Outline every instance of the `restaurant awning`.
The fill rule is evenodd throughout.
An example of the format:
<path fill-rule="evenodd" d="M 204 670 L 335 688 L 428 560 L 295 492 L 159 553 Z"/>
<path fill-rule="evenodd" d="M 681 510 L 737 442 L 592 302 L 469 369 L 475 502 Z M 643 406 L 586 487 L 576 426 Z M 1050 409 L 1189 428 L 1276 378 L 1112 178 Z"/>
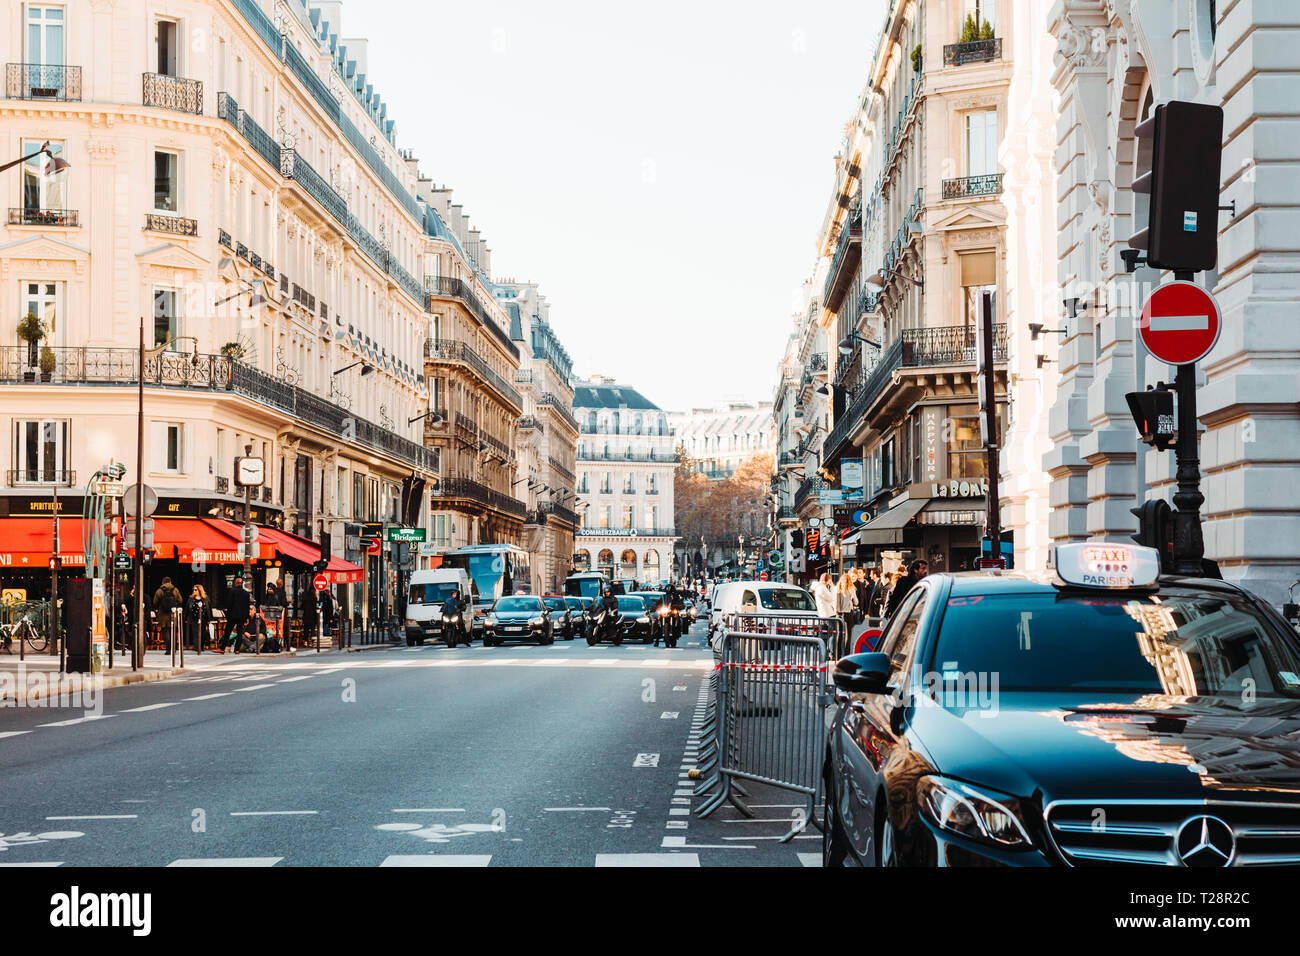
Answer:
<path fill-rule="evenodd" d="M 271 547 L 283 557 L 309 568 L 320 558 L 320 545 L 312 540 L 281 530 L 267 527 L 259 527 L 259 541 L 262 545 Z M 359 566 L 332 555 L 324 573 L 326 580 L 330 583 L 358 583 L 362 581 L 363 569 Z"/>
<path fill-rule="evenodd" d="M 922 498 L 909 499 L 881 514 L 863 526 L 859 533 L 859 543 L 863 545 L 875 546 L 901 543 L 903 527 L 908 524 L 925 505 L 928 499 Z"/>
<path fill-rule="evenodd" d="M 237 564 L 243 561 L 238 551 L 242 533 L 239 525 L 219 519 L 207 518 L 154 518 L 154 556 L 156 560 L 177 560 L 190 563 Z M 7 517 L 0 520 L 0 568 L 48 568 L 53 538 L 53 519 L 41 517 Z M 83 535 L 83 519 L 79 517 L 59 518 L 59 551 L 63 567 L 84 568 Z M 134 554 L 134 539 L 125 541 L 127 553 Z"/>

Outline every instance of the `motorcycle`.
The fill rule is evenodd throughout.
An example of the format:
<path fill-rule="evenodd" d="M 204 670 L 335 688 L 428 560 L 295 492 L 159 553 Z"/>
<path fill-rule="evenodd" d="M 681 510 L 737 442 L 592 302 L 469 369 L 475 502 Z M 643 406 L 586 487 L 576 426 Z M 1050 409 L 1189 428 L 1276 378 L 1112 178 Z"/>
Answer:
<path fill-rule="evenodd" d="M 443 611 L 441 617 L 442 640 L 450 648 L 456 647 L 463 637 L 464 633 L 460 612 L 450 613 Z M 469 646 L 470 642 L 467 638 L 464 643 Z"/>
<path fill-rule="evenodd" d="M 588 632 L 586 639 L 589 646 L 593 646 L 597 643 L 608 638 L 617 646 L 622 645 L 622 616 L 619 612 L 602 609 L 598 609 L 592 619 L 592 624 Z"/>

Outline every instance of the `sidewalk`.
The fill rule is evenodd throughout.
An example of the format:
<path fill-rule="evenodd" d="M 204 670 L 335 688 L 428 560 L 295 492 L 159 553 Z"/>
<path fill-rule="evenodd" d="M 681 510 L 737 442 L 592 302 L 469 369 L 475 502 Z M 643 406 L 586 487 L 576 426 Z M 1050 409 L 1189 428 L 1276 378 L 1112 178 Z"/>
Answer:
<path fill-rule="evenodd" d="M 184 674 L 192 674 L 231 664 L 246 664 L 250 662 L 288 658 L 305 658 L 391 648 L 398 645 L 386 643 L 347 648 L 325 647 L 318 656 L 313 648 L 301 648 L 293 652 L 261 655 L 205 652 L 200 655 L 186 650 L 183 670 L 179 665 L 173 666 L 171 654 L 165 651 L 146 651 L 143 668 L 132 671 L 129 655 L 115 654 L 111 670 L 106 665 L 102 675 L 102 688 L 167 679 Z M 59 674 L 59 656 L 27 651 L 24 660 L 20 660 L 15 646 L 13 655 L 0 652 L 0 702 L 17 700 L 20 693 L 29 701 L 62 692 L 78 693 L 87 674 Z"/>

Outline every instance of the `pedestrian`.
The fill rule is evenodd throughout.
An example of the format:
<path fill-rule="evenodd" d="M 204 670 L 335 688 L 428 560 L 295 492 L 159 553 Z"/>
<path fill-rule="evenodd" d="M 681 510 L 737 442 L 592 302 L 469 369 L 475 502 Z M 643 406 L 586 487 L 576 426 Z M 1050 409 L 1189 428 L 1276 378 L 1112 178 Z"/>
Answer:
<path fill-rule="evenodd" d="M 869 575 L 869 586 L 867 590 L 867 599 L 864 605 L 866 615 L 870 618 L 878 618 L 882 616 L 882 604 L 885 594 L 886 585 L 883 576 L 878 568 L 871 568 Z"/>
<path fill-rule="evenodd" d="M 157 616 L 156 623 L 163 634 L 167 635 L 168 645 L 170 649 L 172 638 L 173 612 L 183 606 L 183 598 L 180 592 L 171 581 L 170 577 L 165 576 L 153 596 L 153 606 Z"/>
<path fill-rule="evenodd" d="M 853 569 L 853 576 L 855 592 L 857 599 L 857 610 L 855 624 L 861 622 L 868 614 L 869 581 L 865 569 L 859 566 Z"/>
<path fill-rule="evenodd" d="M 332 634 L 332 629 L 334 617 L 334 605 L 332 596 L 329 590 L 327 589 L 320 594 L 320 612 L 324 633 L 327 637 Z"/>
<path fill-rule="evenodd" d="M 887 615 L 892 615 L 897 608 L 901 605 L 907 593 L 926 576 L 928 569 L 928 562 L 924 559 L 915 559 L 908 565 L 908 574 L 900 579 L 893 589 L 887 608 Z"/>
<path fill-rule="evenodd" d="M 855 621 L 855 615 L 857 607 L 857 600 L 852 575 L 846 572 L 841 575 L 836 587 L 837 614 L 845 622 L 846 634 L 851 633 Z"/>
<path fill-rule="evenodd" d="M 318 612 L 316 592 L 314 588 L 308 588 L 299 592 L 299 605 L 300 615 L 303 622 L 303 634 L 308 643 L 313 645 L 316 643 L 318 622 Z"/>
<path fill-rule="evenodd" d="M 224 653 L 229 645 L 235 653 L 239 652 L 237 637 L 239 633 L 245 630 L 251 607 L 251 596 L 244 586 L 244 581 L 241 577 L 236 579 L 232 588 L 226 595 L 224 608 L 225 618 L 225 626 L 218 650 Z"/>
<path fill-rule="evenodd" d="M 186 644 L 199 653 L 202 652 L 209 622 L 211 618 L 211 604 L 202 585 L 194 584 L 190 596 L 186 599 L 183 611 Z"/>
<path fill-rule="evenodd" d="M 813 585 L 811 592 L 815 602 L 818 616 L 822 618 L 832 618 L 838 615 L 838 600 L 834 584 L 834 579 L 830 573 L 823 573 L 817 583 Z"/>

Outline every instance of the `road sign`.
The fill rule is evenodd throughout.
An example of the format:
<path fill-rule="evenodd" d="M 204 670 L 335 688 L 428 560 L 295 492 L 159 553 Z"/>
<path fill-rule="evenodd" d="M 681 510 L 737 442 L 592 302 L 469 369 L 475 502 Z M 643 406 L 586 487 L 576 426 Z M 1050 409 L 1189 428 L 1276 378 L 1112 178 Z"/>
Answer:
<path fill-rule="evenodd" d="M 1159 286 L 1148 299 L 1143 309 L 1140 322 L 1140 333 L 1143 343 L 1154 357 L 1173 366 L 1198 362 L 1210 352 L 1218 340 L 1222 324 L 1222 315 L 1217 302 L 1211 294 L 1193 282 L 1178 280 Z"/>
<path fill-rule="evenodd" d="M 769 575 L 766 571 L 762 571 L 759 575 L 759 580 L 763 581 L 767 581 L 769 579 Z"/>
<path fill-rule="evenodd" d="M 97 495 L 109 497 L 122 497 L 125 491 L 125 487 L 123 481 L 102 477 L 95 480 L 92 484 L 91 493 Z"/>
<path fill-rule="evenodd" d="M 328 587 L 328 582 L 324 574 L 318 573 L 313 578 L 313 587 L 318 592 L 324 592 Z"/>
<path fill-rule="evenodd" d="M 116 554 L 114 558 L 114 568 L 117 570 L 130 570 L 132 567 L 132 556 L 128 553 L 124 551 Z"/>
<path fill-rule="evenodd" d="M 365 547 L 365 551 L 371 555 L 380 555 L 382 548 L 382 544 L 379 538 L 365 538 L 362 542 Z"/>
<path fill-rule="evenodd" d="M 126 517 L 135 517 L 137 497 L 138 493 L 137 486 L 133 484 L 125 489 L 123 497 Z M 144 516 L 148 517 L 154 514 L 158 505 L 158 497 L 156 491 L 146 484 L 144 488 Z"/>
<path fill-rule="evenodd" d="M 426 529 L 418 527 L 391 527 L 384 529 L 384 540 L 392 542 L 423 542 L 426 538 Z"/>
<path fill-rule="evenodd" d="M 155 544 L 154 535 L 155 531 L 153 518 L 145 517 L 143 521 L 142 531 L 142 548 L 153 548 Z M 135 547 L 137 530 L 135 518 L 127 518 L 123 536 L 125 544 L 129 547 Z"/>

